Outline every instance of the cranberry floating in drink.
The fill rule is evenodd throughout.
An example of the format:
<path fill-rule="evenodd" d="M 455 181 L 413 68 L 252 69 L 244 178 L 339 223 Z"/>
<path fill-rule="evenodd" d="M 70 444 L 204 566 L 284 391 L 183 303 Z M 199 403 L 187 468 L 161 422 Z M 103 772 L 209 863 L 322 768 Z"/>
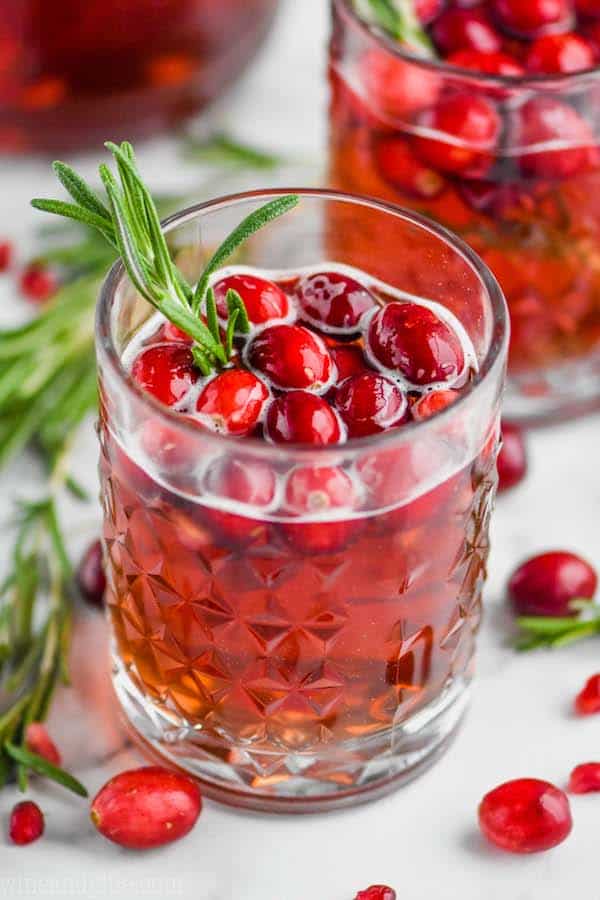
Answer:
<path fill-rule="evenodd" d="M 506 294 L 512 321 L 508 393 L 505 409 L 512 419 L 540 419 L 577 413 L 600 401 L 600 211 L 596 199 L 600 185 L 600 136 L 596 127 L 600 90 L 600 23 L 597 5 L 566 0 L 487 0 L 477 3 L 413 3 L 414 22 L 405 3 L 395 19 L 391 3 L 386 16 L 378 19 L 378 5 L 346 0 L 331 0 L 333 20 L 330 61 L 330 183 L 336 188 L 377 197 L 427 214 L 463 237 L 490 267 Z M 387 281 L 393 281 L 396 267 L 402 265 L 402 255 L 380 244 Z M 447 288 L 454 289 L 448 274 Z"/>
<path fill-rule="evenodd" d="M 214 201 L 176 216 L 165 231 L 174 256 L 162 244 L 155 255 L 164 267 L 148 280 L 124 258 L 135 289 L 120 266 L 114 268 L 103 289 L 98 322 L 101 398 L 100 437 L 109 610 L 114 634 L 115 688 L 134 733 L 148 751 L 202 779 L 205 792 L 231 803 L 266 809 L 308 810 L 352 803 L 402 783 L 442 751 L 462 718 L 467 701 L 488 547 L 488 524 L 495 485 L 500 401 L 507 343 L 505 308 L 496 283 L 470 250 L 431 224 L 370 200 L 303 190 L 298 199 L 273 191 Z M 189 284 L 175 269 L 178 251 L 199 260 L 198 235 L 208 262 Z M 404 265 L 390 282 L 380 256 L 382 243 L 402 254 Z M 165 340 L 166 318 L 189 334 L 189 341 Z M 124 170 L 135 164 L 127 146 L 112 149 Z M 332 255 L 331 216 L 339 217 L 336 253 Z M 378 222 L 376 244 L 363 220 Z M 453 290 L 448 293 L 441 271 L 452 272 Z M 165 272 L 172 287 L 165 297 L 161 286 Z M 132 254 L 146 252 L 133 241 Z M 172 377 L 162 368 L 171 359 Z"/>

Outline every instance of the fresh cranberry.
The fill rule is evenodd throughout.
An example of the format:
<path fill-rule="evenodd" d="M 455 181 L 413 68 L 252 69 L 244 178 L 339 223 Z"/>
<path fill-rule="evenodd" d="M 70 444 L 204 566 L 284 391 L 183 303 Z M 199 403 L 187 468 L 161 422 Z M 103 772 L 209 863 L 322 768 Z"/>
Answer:
<path fill-rule="evenodd" d="M 10 267 L 13 257 L 13 247 L 11 241 L 5 240 L 0 242 L 0 272 L 5 272 Z"/>
<path fill-rule="evenodd" d="M 201 422 L 208 425 L 212 430 L 225 434 L 240 436 L 248 435 L 255 429 L 262 416 L 270 395 L 266 386 L 255 374 L 244 369 L 235 369 L 223 371 L 205 385 L 197 399 L 196 410 Z"/>
<path fill-rule="evenodd" d="M 504 52 L 489 53 L 471 49 L 466 49 L 455 52 L 446 58 L 447 63 L 456 67 L 486 74 L 507 77 L 511 76 L 518 77 L 524 75 L 524 69 L 513 57 Z"/>
<path fill-rule="evenodd" d="M 106 587 L 106 579 L 103 562 L 103 554 L 101 542 L 97 540 L 90 544 L 81 559 L 77 571 L 77 584 L 82 595 L 89 604 L 99 607 L 103 606 Z"/>
<path fill-rule="evenodd" d="M 354 900 L 396 900 L 397 896 L 396 892 L 390 887 L 382 885 L 372 885 L 366 889 L 358 892 Z"/>
<path fill-rule="evenodd" d="M 330 349 L 330 353 L 335 365 L 337 373 L 337 381 L 340 383 L 349 376 L 361 373 L 367 371 L 368 367 L 363 354 L 362 348 L 354 343 L 349 345 L 339 345 Z"/>
<path fill-rule="evenodd" d="M 504 850 L 515 853 L 530 853 L 548 850 L 566 839 L 572 828 L 572 820 L 568 798 L 564 792 L 548 782 L 531 778 L 521 778 L 504 783 L 485 795 L 479 807 L 479 824 L 482 832 L 489 841 Z"/>
<path fill-rule="evenodd" d="M 584 31 L 585 37 L 594 52 L 596 59 L 600 61 L 600 21 L 596 21 L 589 24 Z"/>
<path fill-rule="evenodd" d="M 268 409 L 266 423 L 266 435 L 276 443 L 294 443 L 320 445 L 334 444 L 340 442 L 342 435 L 340 423 L 334 411 L 325 399 L 304 391 L 290 391 L 273 401 Z"/>
<path fill-rule="evenodd" d="M 359 437 L 383 431 L 400 424 L 405 420 L 408 406 L 407 399 L 396 383 L 381 374 L 373 372 L 366 372 L 349 377 L 341 384 L 336 393 L 335 400 L 336 407 L 347 427 L 349 437 Z"/>
<path fill-rule="evenodd" d="M 502 47 L 502 42 L 485 11 L 478 9 L 458 9 L 454 8 L 442 13 L 433 26 L 432 33 L 436 45 L 445 55 L 462 50 L 474 50 L 484 53 L 498 53 Z"/>
<path fill-rule="evenodd" d="M 43 834 L 44 828 L 44 817 L 42 812 L 38 805 L 32 801 L 22 801 L 14 806 L 11 813 L 9 825 L 9 837 L 14 844 L 21 845 L 25 845 L 34 842 Z"/>
<path fill-rule="evenodd" d="M 356 503 L 357 498 L 355 486 L 349 475 L 339 467 L 300 467 L 293 470 L 288 477 L 284 498 L 285 509 L 295 515 L 318 517 L 329 514 L 333 511 L 351 510 Z M 336 520 L 295 523 L 281 525 L 282 531 L 287 540 L 300 550 L 307 553 L 319 553 L 334 552 L 346 546 L 349 540 L 358 533 L 361 527 L 361 520 Z"/>
<path fill-rule="evenodd" d="M 519 142 L 524 149 L 519 159 L 520 166 L 524 174 L 541 178 L 551 179 L 572 177 L 597 165 L 600 159 L 595 137 L 589 124 L 569 105 L 552 97 L 544 95 L 534 97 L 525 103 L 518 112 L 515 125 Z M 551 146 L 559 141 L 563 149 L 555 149 Z"/>
<path fill-rule="evenodd" d="M 256 276 L 244 274 L 233 274 L 218 281 L 214 286 L 214 290 L 218 315 L 223 319 L 227 319 L 228 313 L 226 298 L 228 290 L 234 290 L 239 294 L 245 306 L 251 324 L 263 324 L 272 320 L 286 318 L 290 312 L 290 301 L 281 288 L 274 283 Z"/>
<path fill-rule="evenodd" d="M 440 390 L 431 392 L 420 397 L 413 405 L 411 409 L 412 416 L 415 420 L 420 421 L 427 419 L 451 405 L 459 398 L 459 392 L 451 390 Z"/>
<path fill-rule="evenodd" d="M 357 331 L 362 316 L 376 305 L 373 295 L 361 284 L 353 278 L 338 272 L 319 272 L 301 279 L 296 289 L 296 294 L 303 316 L 316 326 L 337 333 L 347 334 Z"/>
<path fill-rule="evenodd" d="M 515 612 L 520 615 L 556 616 L 560 617 L 574 614 L 569 604 L 576 599 L 590 600 L 594 596 L 597 585 L 597 577 L 595 571 L 586 561 L 572 553 L 555 551 L 542 554 L 531 558 L 517 568 L 509 580 L 508 593 Z"/>
<path fill-rule="evenodd" d="M 419 119 L 419 125 L 438 135 L 438 137 L 413 136 L 413 147 L 416 154 L 430 166 L 441 171 L 457 174 L 466 174 L 481 177 L 489 170 L 493 163 L 493 154 L 498 142 L 501 130 L 501 119 L 494 104 L 484 97 L 462 92 L 458 92 L 444 96 L 436 106 L 422 113 Z"/>
<path fill-rule="evenodd" d="M 580 35 L 573 33 L 543 35 L 536 39 L 530 47 L 525 58 L 525 65 L 529 71 L 537 74 L 550 73 L 567 73 L 576 72 L 592 68 L 595 63 L 595 53 L 590 44 Z"/>
<path fill-rule="evenodd" d="M 132 377 L 142 388 L 164 404 L 171 406 L 183 398 L 198 378 L 198 371 L 194 365 L 193 358 L 190 348 L 182 344 L 171 343 L 155 345 L 143 350 L 134 361 L 131 371 Z"/>
<path fill-rule="evenodd" d="M 437 172 L 423 164 L 412 152 L 405 139 L 394 135 L 381 137 L 376 143 L 374 153 L 377 166 L 380 173 L 387 182 L 414 197 L 426 199 L 432 199 L 438 196 L 443 190 L 445 186 L 444 180 Z"/>
<path fill-rule="evenodd" d="M 521 482 L 527 473 L 528 464 L 527 452 L 523 430 L 519 426 L 503 421 L 501 431 L 502 442 L 497 460 L 497 467 L 499 479 L 498 488 L 499 492 L 509 490 Z"/>
<path fill-rule="evenodd" d="M 193 344 L 193 339 L 188 334 L 168 320 L 161 328 L 158 336 L 158 340 L 168 342 L 173 342 L 187 344 Z"/>
<path fill-rule="evenodd" d="M 575 710 L 580 715 L 588 715 L 595 714 L 600 712 L 600 674 L 595 674 L 588 679 L 583 688 L 575 698 Z"/>
<path fill-rule="evenodd" d="M 59 751 L 49 734 L 45 725 L 40 722 L 33 722 L 26 726 L 25 735 L 25 743 L 28 750 L 43 758 L 51 764 L 55 766 L 61 766 L 61 756 Z"/>
<path fill-rule="evenodd" d="M 32 264 L 21 273 L 19 282 L 20 290 L 23 296 L 35 303 L 43 303 L 55 294 L 59 286 L 59 282 L 55 273 L 50 269 L 42 265 Z"/>
<path fill-rule="evenodd" d="M 202 803 L 199 787 L 192 779 L 178 773 L 156 766 L 149 766 L 121 773 L 109 780 L 96 796 L 91 805 L 91 820 L 102 835 L 121 846 L 133 849 L 148 849 L 170 843 L 181 838 L 191 830 L 201 813 Z"/>
<path fill-rule="evenodd" d="M 360 82 L 364 87 L 369 105 L 380 115 L 394 119 L 405 119 L 435 103 L 440 89 L 440 82 L 436 73 L 425 70 L 419 65 L 398 58 L 387 51 L 372 48 L 360 60 Z"/>
<path fill-rule="evenodd" d="M 396 301 L 388 304 L 376 313 L 371 321 L 368 332 L 368 344 L 371 355 L 383 366 L 399 373 L 411 383 L 421 386 L 454 380 L 462 373 L 465 363 L 464 353 L 459 339 L 452 329 L 430 309 L 419 304 Z"/>
<path fill-rule="evenodd" d="M 591 762 L 578 765 L 572 771 L 570 775 L 568 789 L 570 793 L 577 794 L 582 794 L 600 791 L 600 763 L 596 762 Z"/>
<path fill-rule="evenodd" d="M 159 417 L 149 417 L 142 424 L 140 436 L 140 442 L 144 452 L 158 467 L 171 475 L 187 473 L 191 473 L 197 464 L 198 448 L 198 442 L 192 436 L 175 426 L 165 423 Z M 181 416 L 193 427 L 199 431 L 203 428 L 198 421 L 188 416 Z"/>
<path fill-rule="evenodd" d="M 582 18 L 596 19 L 600 17 L 600 4 L 599 0 L 574 0 L 575 9 L 578 15 Z"/>
<path fill-rule="evenodd" d="M 206 490 L 217 498 L 231 500 L 254 509 L 264 510 L 272 505 L 276 494 L 277 484 L 275 473 L 266 463 L 242 458 L 220 457 L 212 463 L 205 473 L 204 482 Z M 255 517 L 206 507 L 203 514 L 211 526 L 224 538 L 235 543 L 247 543 L 257 538 L 265 533 L 266 524 Z"/>
<path fill-rule="evenodd" d="M 540 34 L 549 31 L 564 31 L 569 29 L 573 21 L 573 12 L 571 0 L 518 0 L 492 0 L 491 5 L 494 17 L 506 30 L 523 37 L 534 38 Z"/>
<path fill-rule="evenodd" d="M 414 4 L 417 17 L 423 26 L 430 25 L 442 12 L 446 4 L 446 0 L 415 0 Z"/>
<path fill-rule="evenodd" d="M 332 361 L 326 346 L 321 338 L 307 328 L 297 325 L 282 324 L 267 327 L 250 342 L 247 352 L 250 365 L 263 374 L 277 387 L 283 389 L 303 389 L 320 393 L 328 386 L 333 374 Z"/>

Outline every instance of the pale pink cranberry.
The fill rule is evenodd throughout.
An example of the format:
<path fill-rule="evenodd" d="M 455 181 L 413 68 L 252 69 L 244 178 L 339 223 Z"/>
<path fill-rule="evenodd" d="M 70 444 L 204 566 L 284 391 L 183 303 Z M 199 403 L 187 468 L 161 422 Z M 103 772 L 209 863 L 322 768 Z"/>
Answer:
<path fill-rule="evenodd" d="M 568 798 L 564 792 L 548 782 L 532 778 L 521 778 L 504 783 L 484 796 L 479 807 L 479 824 L 482 832 L 489 841 L 504 850 L 514 853 L 533 853 L 547 850 L 563 842 L 572 831 L 572 820 Z"/>
<path fill-rule="evenodd" d="M 600 791 L 600 763 L 596 762 L 590 762 L 588 763 L 580 764 L 573 769 L 570 775 L 568 789 L 570 793 L 577 794 L 582 794 Z"/>
<path fill-rule="evenodd" d="M 366 372 L 348 377 L 337 390 L 335 397 L 335 405 L 348 430 L 349 437 L 358 437 L 376 433 L 401 424 L 406 418 L 408 404 L 406 396 L 392 380 L 376 372 Z"/>
<path fill-rule="evenodd" d="M 272 320 L 285 318 L 289 315 L 291 308 L 289 299 L 282 289 L 276 284 L 263 278 L 246 274 L 233 274 L 220 280 L 213 286 L 216 302 L 218 315 L 223 319 L 228 319 L 228 309 L 226 299 L 228 290 L 234 290 L 239 294 L 245 305 L 249 320 L 253 324 L 263 324 Z"/>
<path fill-rule="evenodd" d="M 196 404 L 196 410 L 201 422 L 218 432 L 236 436 L 243 436 L 252 433 L 263 416 L 270 393 L 265 384 L 253 373 L 243 369 L 230 369 L 222 372 L 208 382 L 199 395 Z"/>
<path fill-rule="evenodd" d="M 553 616 L 562 617 L 576 614 L 569 605 L 576 599 L 590 600 L 594 596 L 597 586 L 597 576 L 592 566 L 580 557 L 570 552 L 556 551 L 534 556 L 519 566 L 512 575 L 508 584 L 508 595 L 516 614 L 524 616 Z"/>
<path fill-rule="evenodd" d="M 52 765 L 60 767 L 61 763 L 61 755 L 56 745 L 50 736 L 46 726 L 41 722 L 32 722 L 25 728 L 25 743 L 28 750 L 44 759 Z"/>
<path fill-rule="evenodd" d="M 194 365 L 193 358 L 190 348 L 182 344 L 173 343 L 155 345 L 143 350 L 134 361 L 131 372 L 133 378 L 142 388 L 164 404 L 171 406 L 181 400 L 198 379 L 198 371 Z"/>
<path fill-rule="evenodd" d="M 281 324 L 267 327 L 252 340 L 248 347 L 248 360 L 252 368 L 266 376 L 275 387 L 283 389 L 304 389 L 318 393 L 328 386 L 333 374 L 332 360 L 325 344 L 319 336 L 307 328 L 297 325 Z"/>
<path fill-rule="evenodd" d="M 376 304 L 374 297 L 365 287 L 353 278 L 338 272 L 319 272 L 301 279 L 296 289 L 296 294 L 303 316 L 316 326 L 339 333 L 347 334 L 358 331 L 360 321 L 364 314 L 374 308 Z"/>
<path fill-rule="evenodd" d="M 343 438 L 339 419 L 327 401 L 323 398 L 304 391 L 289 391 L 272 402 L 269 407 L 266 420 L 266 434 L 274 443 L 284 443 L 326 445 L 338 443 Z"/>

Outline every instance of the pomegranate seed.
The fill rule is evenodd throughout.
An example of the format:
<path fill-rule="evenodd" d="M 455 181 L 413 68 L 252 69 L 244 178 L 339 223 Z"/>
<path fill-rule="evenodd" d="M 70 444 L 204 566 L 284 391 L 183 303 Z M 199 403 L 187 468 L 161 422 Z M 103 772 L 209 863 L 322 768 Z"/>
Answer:
<path fill-rule="evenodd" d="M 491 6 L 494 16 L 504 28 L 520 36 L 534 38 L 547 31 L 564 30 L 569 30 L 573 20 L 573 12 L 570 0 L 522 0 L 492 0 Z"/>
<path fill-rule="evenodd" d="M 330 353 L 337 371 L 337 380 L 339 384 L 345 379 L 351 375 L 358 374 L 367 370 L 367 365 L 361 347 L 355 344 L 338 346 L 331 348 Z"/>
<path fill-rule="evenodd" d="M 600 763 L 593 762 L 578 765 L 572 771 L 570 775 L 568 789 L 570 793 L 581 794 L 600 791 Z"/>
<path fill-rule="evenodd" d="M 304 317 L 319 328 L 323 328 L 334 333 L 349 334 L 357 331 L 362 316 L 376 305 L 374 297 L 366 288 L 353 278 L 337 272 L 320 272 L 301 279 L 296 289 L 296 294 Z"/>
<path fill-rule="evenodd" d="M 413 114 L 430 106 L 435 103 L 439 92 L 440 82 L 435 73 L 426 71 L 420 66 L 399 59 L 386 51 L 371 49 L 361 58 L 359 80 L 364 85 L 368 101 L 377 112 L 386 117 L 405 120 Z"/>
<path fill-rule="evenodd" d="M 77 584 L 82 595 L 89 604 L 99 607 L 103 606 L 106 587 L 106 578 L 103 563 L 103 554 L 101 542 L 97 540 L 90 544 L 80 561 L 77 572 Z"/>
<path fill-rule="evenodd" d="M 600 712 L 600 674 L 595 674 L 588 679 L 583 688 L 575 698 L 575 710 L 580 715 L 590 715 Z"/>
<path fill-rule="evenodd" d="M 186 835 L 196 822 L 203 806 L 198 785 L 190 778 L 157 766 L 149 766 L 123 772 L 108 781 L 95 797 L 91 806 L 91 820 L 102 835 L 121 846 L 133 849 L 147 849 L 170 843 Z"/>
<path fill-rule="evenodd" d="M 193 339 L 185 332 L 171 322 L 166 322 L 161 329 L 158 336 L 160 341 L 181 343 L 190 345 L 193 343 Z"/>
<path fill-rule="evenodd" d="M 250 507 L 264 510 L 272 505 L 276 495 L 277 483 L 275 474 L 269 466 L 262 462 L 226 457 L 221 457 L 210 466 L 205 474 L 205 489 L 216 497 L 235 501 Z M 235 543 L 247 543 L 266 533 L 266 525 L 253 517 L 205 507 L 204 516 L 221 537 Z"/>
<path fill-rule="evenodd" d="M 471 49 L 457 51 L 446 58 L 446 62 L 450 65 L 465 69 L 487 74 L 502 76 L 521 76 L 525 73 L 523 67 L 511 56 L 503 52 L 489 53 Z"/>
<path fill-rule="evenodd" d="M 444 180 L 437 172 L 420 162 L 411 151 L 404 138 L 393 136 L 387 136 L 380 139 L 375 146 L 375 157 L 378 169 L 385 180 L 394 186 L 407 193 L 418 198 L 431 199 L 437 197 L 443 190 L 445 186 Z"/>
<path fill-rule="evenodd" d="M 61 766 L 61 756 L 59 751 L 49 734 L 45 725 L 40 722 L 32 722 L 27 726 L 25 734 L 25 742 L 28 750 L 47 760 L 51 764 L 57 766 Z"/>
<path fill-rule="evenodd" d="M 198 379 L 198 372 L 194 365 L 191 350 L 187 345 L 174 344 L 159 344 L 143 350 L 134 361 L 131 371 L 132 377 L 142 388 L 164 404 L 171 406 L 181 400 Z"/>
<path fill-rule="evenodd" d="M 207 424 L 213 431 L 238 436 L 248 435 L 254 430 L 261 419 L 270 395 L 266 385 L 253 373 L 243 369 L 230 369 L 221 373 L 207 383 L 199 395 L 196 405 L 196 410 L 203 424 Z"/>
<path fill-rule="evenodd" d="M 600 158 L 592 130 L 587 122 L 569 105 L 551 97 L 546 95 L 535 97 L 526 102 L 519 112 L 513 126 L 517 131 L 521 147 L 528 148 L 544 144 L 548 149 L 525 150 L 518 161 L 524 174 L 541 178 L 554 179 L 574 176 L 597 164 Z M 556 142 L 571 145 L 564 149 L 552 149 L 551 145 Z"/>
<path fill-rule="evenodd" d="M 19 284 L 22 295 L 28 299 L 35 303 L 43 303 L 55 294 L 58 288 L 59 284 L 58 278 L 52 270 L 43 266 L 34 264 L 24 269 L 20 276 Z"/>
<path fill-rule="evenodd" d="M 511 489 L 522 481 L 527 472 L 528 466 L 527 453 L 523 430 L 518 425 L 503 422 L 501 430 L 502 441 L 497 460 L 497 466 L 499 479 L 498 490 L 502 492 Z"/>
<path fill-rule="evenodd" d="M 440 16 L 433 26 L 432 35 L 437 46 L 445 55 L 461 50 L 476 50 L 482 53 L 498 53 L 501 49 L 502 43 L 488 16 L 484 11 L 477 9 L 449 9 Z"/>
<path fill-rule="evenodd" d="M 426 419 L 445 409 L 456 401 L 459 396 L 459 392 L 451 390 L 441 390 L 432 392 L 424 395 L 415 402 L 411 409 L 412 415 L 415 420 L 421 421 Z"/>
<path fill-rule="evenodd" d="M 5 272 L 10 267 L 13 257 L 13 244 L 7 240 L 5 241 L 0 241 L 0 272 Z"/>
<path fill-rule="evenodd" d="M 10 818 L 9 829 L 9 837 L 14 844 L 21 845 L 25 845 L 34 842 L 43 834 L 44 828 L 44 817 L 42 812 L 38 805 L 32 801 L 23 801 L 18 803 L 13 807 Z"/>
<path fill-rule="evenodd" d="M 504 783 L 485 795 L 479 807 L 479 824 L 482 832 L 489 841 L 502 849 L 515 853 L 530 853 L 548 850 L 565 840 L 572 828 L 572 820 L 568 798 L 564 792 L 548 782 L 531 778 L 521 778 Z"/>
<path fill-rule="evenodd" d="M 342 435 L 339 421 L 334 411 L 325 399 L 303 391 L 290 391 L 272 402 L 267 412 L 266 433 L 269 438 L 276 443 L 295 443 L 319 445 L 334 444 L 340 442 Z"/>
<path fill-rule="evenodd" d="M 347 473 L 336 467 L 305 467 L 293 469 L 287 481 L 284 500 L 286 510 L 296 515 L 320 515 L 344 509 L 352 509 L 357 499 L 355 486 Z M 358 533 L 362 524 L 360 520 L 336 520 L 335 521 L 295 523 L 281 526 L 282 532 L 287 540 L 300 550 L 307 553 L 322 553 L 333 552 L 347 546 L 349 540 Z"/>
<path fill-rule="evenodd" d="M 430 309 L 419 304 L 396 301 L 388 304 L 376 313 L 371 321 L 368 332 L 368 344 L 371 355 L 383 366 L 399 373 L 411 383 L 422 386 L 456 379 L 463 371 L 465 363 L 464 353 L 459 339 L 452 329 Z"/>
<path fill-rule="evenodd" d="M 531 558 L 519 566 L 512 575 L 508 584 L 508 594 L 516 614 L 523 615 L 555 616 L 560 617 L 575 614 L 570 607 L 571 600 L 580 599 L 590 599 L 594 596 L 597 585 L 597 577 L 595 571 L 585 560 L 569 552 L 556 551 L 542 554 Z"/>
<path fill-rule="evenodd" d="M 444 8 L 446 0 L 415 0 L 415 12 L 422 25 L 430 25 L 441 13 Z"/>
<path fill-rule="evenodd" d="M 383 431 L 405 422 L 408 404 L 406 396 L 392 380 L 374 372 L 365 372 L 346 379 L 337 390 L 335 398 L 336 407 L 347 427 L 349 437 L 359 437 Z"/>
<path fill-rule="evenodd" d="M 546 73 L 565 73 L 582 71 L 591 68 L 595 65 L 595 54 L 590 44 L 582 37 L 574 33 L 567 33 L 563 34 L 551 34 L 540 37 L 533 43 L 526 54 L 525 61 L 526 66 L 529 71 L 537 74 Z"/>
<path fill-rule="evenodd" d="M 493 164 L 493 154 L 499 139 L 502 126 L 500 117 L 494 104 L 484 97 L 462 92 L 457 92 L 443 97 L 436 106 L 425 111 L 419 118 L 419 125 L 441 136 L 437 137 L 414 136 L 412 142 L 416 154 L 432 168 L 456 174 L 467 174 L 481 178 Z"/>
<path fill-rule="evenodd" d="M 243 274 L 233 274 L 218 281 L 214 286 L 214 290 L 218 315 L 223 319 L 227 319 L 228 313 L 226 298 L 228 290 L 234 290 L 239 294 L 245 305 L 249 320 L 253 324 L 263 324 L 272 320 L 285 318 L 289 315 L 291 308 L 289 299 L 279 286 L 265 279 L 251 275 Z"/>
<path fill-rule="evenodd" d="M 267 327 L 250 342 L 247 352 L 251 367 L 266 375 L 276 387 L 283 389 L 299 388 L 319 393 L 328 387 L 333 373 L 332 361 L 326 346 L 322 339 L 307 328 L 301 326 L 281 324 Z"/>
<path fill-rule="evenodd" d="M 372 885 L 366 889 L 358 892 L 354 900 L 396 900 L 397 896 L 396 892 L 390 887 L 382 885 Z"/>

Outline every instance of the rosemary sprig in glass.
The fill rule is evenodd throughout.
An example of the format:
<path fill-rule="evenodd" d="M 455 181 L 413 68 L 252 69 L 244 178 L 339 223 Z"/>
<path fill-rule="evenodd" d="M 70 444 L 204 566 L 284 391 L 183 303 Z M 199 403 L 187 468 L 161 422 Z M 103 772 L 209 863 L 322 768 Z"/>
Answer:
<path fill-rule="evenodd" d="M 421 25 L 415 11 L 413 0 L 354 0 L 354 6 L 357 13 L 365 22 L 380 29 L 404 45 L 417 55 L 428 58 L 435 58 L 436 54 L 433 44 L 426 32 Z"/>

